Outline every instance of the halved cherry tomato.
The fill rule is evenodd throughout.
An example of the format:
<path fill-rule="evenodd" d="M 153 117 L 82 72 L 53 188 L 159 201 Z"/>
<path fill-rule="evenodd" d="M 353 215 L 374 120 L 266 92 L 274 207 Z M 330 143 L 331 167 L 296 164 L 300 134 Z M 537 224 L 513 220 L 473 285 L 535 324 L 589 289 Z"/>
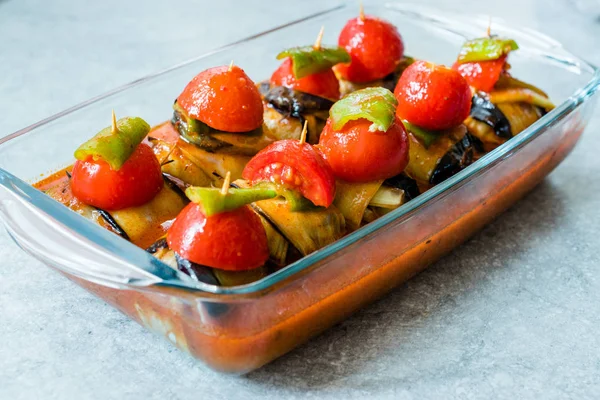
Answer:
<path fill-rule="evenodd" d="M 337 131 L 333 129 L 331 120 L 329 119 L 321 134 L 318 146 L 323 152 L 327 161 L 331 166 L 336 177 L 349 182 L 365 182 L 393 177 L 402 172 L 408 163 L 408 135 L 401 121 L 397 119 L 386 132 L 369 130 L 372 123 L 365 119 L 359 119 L 346 123 L 341 130 Z"/>
<path fill-rule="evenodd" d="M 258 90 L 254 83 L 245 73 L 242 69 L 236 66 L 221 66 L 205 70 L 192 79 L 177 99 L 177 103 L 186 111 L 189 117 L 200 120 L 214 129 L 231 132 L 242 132 L 251 131 L 261 126 L 263 119 L 263 104 Z"/>
<path fill-rule="evenodd" d="M 267 237 L 263 226 L 258 216 L 246 206 L 234 210 L 216 214 L 206 217 L 200 204 L 189 203 L 180 213 L 167 233 L 167 240 L 169 247 L 182 257 L 195 263 L 225 270 L 248 270 L 262 266 L 267 260 L 269 256 Z"/>
<path fill-rule="evenodd" d="M 335 68 L 343 79 L 353 82 L 367 82 L 380 79 L 393 72 L 404 53 L 404 45 L 401 37 L 396 27 L 388 22 L 372 16 L 360 16 L 348 21 L 342 30 L 338 42 L 339 46 L 344 47 L 351 56 L 351 64 L 338 64 Z"/>
<path fill-rule="evenodd" d="M 251 159 L 244 169 L 242 176 L 253 184 L 264 181 L 280 184 L 287 188 L 296 190 L 315 205 L 327 207 L 332 203 L 335 196 L 335 179 L 331 168 L 325 160 L 319 150 L 307 143 L 301 143 L 296 140 L 280 140 L 268 146 Z"/>
<path fill-rule="evenodd" d="M 119 170 L 113 170 L 106 161 L 101 159 L 95 160 L 90 156 L 84 161 L 76 161 L 73 168 L 71 184 L 73 193 L 78 199 L 87 204 L 106 210 L 115 210 L 142 205 L 153 199 L 160 191 L 164 184 L 160 165 L 151 148 L 147 144 L 141 143 L 134 151 L 130 157 Z"/>
<path fill-rule="evenodd" d="M 296 79 L 292 70 L 292 60 L 288 57 L 283 62 L 277 70 L 272 75 L 270 81 L 272 85 L 279 86 L 284 86 L 296 90 L 333 100 L 339 99 L 340 95 L 339 86 L 339 82 L 332 69 L 328 69 L 322 72 L 312 74 L 300 79 Z"/>
<path fill-rule="evenodd" d="M 490 92 L 497 82 L 506 64 L 506 55 L 498 59 L 492 60 L 475 62 L 459 63 L 455 63 L 452 68 L 460 73 L 465 78 L 469 85 L 479 91 Z"/>
<path fill-rule="evenodd" d="M 468 116 L 470 112 L 472 93 L 466 80 L 456 71 L 444 66 L 422 61 L 417 61 L 411 65 L 403 72 L 394 91 L 398 104 L 396 112 L 397 116 L 425 129 L 436 130 L 448 129 L 460 125 Z"/>

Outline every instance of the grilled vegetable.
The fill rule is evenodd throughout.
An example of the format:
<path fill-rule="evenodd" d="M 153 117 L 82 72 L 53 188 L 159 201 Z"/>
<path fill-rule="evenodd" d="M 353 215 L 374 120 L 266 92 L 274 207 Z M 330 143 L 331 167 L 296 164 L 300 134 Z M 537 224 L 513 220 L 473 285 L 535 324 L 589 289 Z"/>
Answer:
<path fill-rule="evenodd" d="M 156 197 L 149 202 L 141 206 L 128 208 L 110 212 L 113 218 L 135 244 L 145 247 L 164 234 L 165 228 L 161 225 L 165 222 L 174 219 L 187 203 L 180 194 L 164 183 L 163 188 Z"/>
<path fill-rule="evenodd" d="M 462 125 L 446 131 L 440 132 L 440 137 L 427 148 L 422 142 L 409 131 L 409 138 L 410 142 L 409 151 L 409 162 L 406 168 L 406 173 L 420 183 L 434 185 L 439 183 L 471 164 L 473 157 L 473 140 L 467 133 L 465 125 Z"/>
<path fill-rule="evenodd" d="M 476 93 L 473 98 L 472 103 L 471 116 L 465 120 L 465 124 L 469 130 L 470 134 L 477 138 L 482 144 L 482 151 L 488 152 L 502 144 L 528 127 L 539 119 L 543 115 L 544 111 L 537 106 L 522 102 L 502 102 L 495 105 L 490 99 L 497 99 L 499 96 L 487 96 L 484 94 Z"/>
<path fill-rule="evenodd" d="M 289 245 L 288 241 L 284 238 L 278 230 L 274 228 L 272 224 L 261 214 L 257 213 L 265 230 L 267 237 L 270 260 L 277 266 L 281 267 L 285 265 L 287 257 Z"/>
<path fill-rule="evenodd" d="M 516 42 L 511 39 L 502 38 L 495 36 L 488 36 L 486 37 L 473 39 L 464 43 L 460 51 L 457 61 L 461 63 L 495 60 L 507 55 L 511 51 L 519 48 Z"/>
<path fill-rule="evenodd" d="M 253 155 L 269 144 L 273 142 L 273 139 L 263 135 L 262 127 L 249 132 L 239 133 L 233 133 L 216 130 L 205 124 L 197 120 L 190 119 L 175 102 L 173 117 L 171 121 L 180 134 L 183 140 L 200 148 L 209 152 L 218 152 L 226 154 Z"/>
<path fill-rule="evenodd" d="M 269 106 L 265 108 L 264 121 L 265 129 L 268 135 L 277 139 L 299 139 L 303 127 L 304 121 L 308 121 L 308 129 L 307 142 L 314 144 L 318 142 L 318 139 L 327 119 L 329 110 L 334 102 L 325 98 L 301 92 L 281 86 L 273 86 L 268 88 L 264 93 L 264 100 Z"/>
<path fill-rule="evenodd" d="M 209 186 L 213 180 L 207 173 L 188 158 L 177 145 L 177 143 L 170 143 L 159 139 L 149 138 L 153 151 L 160 163 L 162 172 L 169 177 L 178 179 L 187 185 L 196 186 Z"/>
<path fill-rule="evenodd" d="M 405 202 L 405 194 L 403 190 L 397 188 L 385 186 L 381 186 L 369 203 L 370 207 L 374 207 L 388 209 L 393 209 L 397 208 Z"/>
<path fill-rule="evenodd" d="M 282 234 L 287 238 L 290 243 L 304 255 L 309 254 L 340 239 L 345 233 L 345 221 L 343 216 L 335 206 L 331 206 L 327 208 L 319 208 L 302 212 L 292 212 L 289 208 L 284 200 L 275 199 L 257 202 L 252 205 L 258 212 L 262 214 L 277 227 Z"/>
<path fill-rule="evenodd" d="M 372 181 L 363 183 L 351 183 L 339 180 L 336 183 L 336 195 L 334 204 L 344 216 L 347 227 L 349 231 L 354 231 L 360 227 L 366 209 L 369 204 L 382 185 L 383 180 Z"/>
<path fill-rule="evenodd" d="M 56 180 L 55 184 L 45 190 L 46 194 L 88 219 L 102 226 L 141 247 L 145 247 L 166 233 L 163 223 L 173 220 L 188 201 L 183 199 L 180 194 L 164 183 L 162 190 L 151 201 L 144 205 L 120 210 L 106 211 L 83 203 L 72 195 L 70 178 L 66 177 Z"/>
<path fill-rule="evenodd" d="M 255 187 L 245 189 L 229 188 L 225 191 L 216 188 L 194 187 L 188 187 L 185 192 L 186 196 L 193 202 L 202 205 L 203 214 L 207 217 L 220 213 L 234 210 L 241 207 L 246 204 L 257 201 L 276 197 L 277 193 L 271 189 Z"/>
<path fill-rule="evenodd" d="M 420 192 L 416 181 L 408 176 L 404 172 L 394 177 L 385 180 L 384 185 L 391 187 L 397 188 L 403 190 L 405 195 L 405 201 L 409 201 L 419 196 Z"/>

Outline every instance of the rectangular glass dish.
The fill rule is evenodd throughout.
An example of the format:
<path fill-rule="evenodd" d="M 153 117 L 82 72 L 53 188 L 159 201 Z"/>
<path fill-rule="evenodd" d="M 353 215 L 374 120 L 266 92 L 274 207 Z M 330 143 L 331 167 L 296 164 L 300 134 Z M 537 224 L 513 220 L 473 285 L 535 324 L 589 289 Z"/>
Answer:
<path fill-rule="evenodd" d="M 322 25 L 326 25 L 325 43 L 335 43 L 342 26 L 357 13 L 354 3 L 334 8 L 232 44 L 152 76 L 137 81 L 0 139 L 0 214 L 9 233 L 23 249 L 92 292 L 149 329 L 161 335 L 218 371 L 245 373 L 266 364 L 343 319 L 411 277 L 461 243 L 538 184 L 571 151 L 581 135 L 594 108 L 600 77 L 600 70 L 563 49 L 558 42 L 534 31 L 493 23 L 494 33 L 516 39 L 521 49 L 510 56 L 514 75 L 547 91 L 557 107 L 533 125 L 464 170 L 392 212 L 320 250 L 256 282 L 242 286 L 222 287 L 192 281 L 141 249 L 94 224 L 33 188 L 30 183 L 73 162 L 73 150 L 105 123 L 113 108 L 121 115 L 138 115 L 154 125 L 170 118 L 173 100 L 191 78 L 203 69 L 235 60 L 256 82 L 264 78 L 277 67 L 276 54 L 282 49 L 310 41 Z M 488 18 L 462 15 L 394 3 L 373 2 L 366 11 L 395 23 L 402 34 L 408 55 L 450 65 L 465 39 L 481 36 L 487 27 Z"/>

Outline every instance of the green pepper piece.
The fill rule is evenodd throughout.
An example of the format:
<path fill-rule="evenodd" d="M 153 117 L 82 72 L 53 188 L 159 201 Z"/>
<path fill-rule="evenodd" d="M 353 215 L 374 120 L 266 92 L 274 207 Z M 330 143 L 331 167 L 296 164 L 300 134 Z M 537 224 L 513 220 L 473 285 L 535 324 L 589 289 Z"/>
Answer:
<path fill-rule="evenodd" d="M 103 129 L 92 138 L 84 143 L 75 151 L 74 155 L 77 160 L 85 161 L 90 155 L 95 159 L 101 159 L 107 162 L 113 170 L 119 170 L 146 136 L 150 130 L 149 124 L 141 118 L 137 117 L 126 117 L 119 119 L 116 123 L 116 131 L 111 127 L 107 127 Z"/>
<path fill-rule="evenodd" d="M 264 181 L 266 182 L 261 182 L 254 186 L 254 188 L 263 188 L 275 191 L 277 194 L 285 199 L 289 207 L 291 212 L 299 212 L 304 211 L 313 210 L 319 206 L 316 206 L 309 200 L 300 194 L 297 190 L 289 189 L 280 184 Z"/>
<path fill-rule="evenodd" d="M 277 192 L 271 189 L 257 187 L 245 189 L 229 188 L 226 194 L 222 194 L 221 189 L 201 187 L 192 187 L 185 189 L 186 196 L 193 202 L 199 204 L 203 207 L 204 212 L 207 217 L 219 213 L 236 209 L 245 205 L 256 201 L 270 199 L 278 196 Z"/>
<path fill-rule="evenodd" d="M 289 56 L 292 60 L 293 73 L 296 79 L 300 79 L 309 75 L 321 72 L 330 68 L 340 63 L 346 63 L 351 61 L 350 55 L 344 48 L 340 47 L 335 48 L 331 47 L 322 47 L 316 48 L 313 46 L 305 46 L 287 49 L 281 52 L 277 55 L 277 59 L 283 59 Z"/>
<path fill-rule="evenodd" d="M 405 128 L 409 131 L 422 142 L 425 148 L 429 148 L 430 145 L 437 140 L 441 136 L 438 132 L 425 129 L 412 124 L 406 120 L 402 121 L 405 126 Z"/>
<path fill-rule="evenodd" d="M 516 42 L 511 39 L 501 38 L 493 36 L 489 37 L 478 38 L 465 42 L 462 47 L 457 60 L 460 63 L 475 62 L 480 61 L 495 60 L 503 56 L 513 50 L 517 50 L 519 48 Z"/>
<path fill-rule="evenodd" d="M 334 104 L 330 110 L 330 114 L 333 124 L 333 129 L 340 130 L 348 121 L 364 118 L 374 123 L 368 129 L 373 132 L 377 130 L 386 132 L 395 120 L 395 109 L 398 103 L 392 92 L 387 89 L 380 87 L 370 87 L 364 89 L 358 90 L 351 93 Z"/>

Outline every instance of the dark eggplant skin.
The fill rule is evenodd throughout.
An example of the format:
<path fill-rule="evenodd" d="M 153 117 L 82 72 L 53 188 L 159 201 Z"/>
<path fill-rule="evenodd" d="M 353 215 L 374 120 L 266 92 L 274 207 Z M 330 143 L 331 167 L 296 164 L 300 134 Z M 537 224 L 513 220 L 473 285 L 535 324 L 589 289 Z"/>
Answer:
<path fill-rule="evenodd" d="M 197 264 L 181 257 L 175 253 L 175 257 L 177 268 L 180 271 L 191 277 L 195 281 L 203 282 L 208 284 L 219 285 L 219 283 L 209 267 Z M 169 248 L 166 237 L 163 237 L 146 249 L 147 252 L 154 255 L 160 251 L 170 251 Z"/>
<path fill-rule="evenodd" d="M 473 162 L 474 148 L 474 141 L 472 136 L 468 133 L 466 133 L 463 138 L 452 146 L 452 148 L 443 156 L 433 172 L 430 179 L 430 183 L 434 185 L 438 184 L 452 176 L 469 165 Z"/>
<path fill-rule="evenodd" d="M 179 256 L 180 255 L 175 254 L 178 269 L 191 277 L 195 280 L 201 282 L 214 285 L 219 285 L 219 283 L 212 272 L 210 268 L 193 262 Z"/>
<path fill-rule="evenodd" d="M 269 87 L 269 88 L 264 94 L 264 100 L 280 113 L 284 115 L 302 119 L 302 114 L 313 113 L 319 111 L 323 111 L 327 112 L 335 102 L 325 98 L 301 92 L 282 86 Z M 265 82 L 259 86 L 264 90 Z"/>
<path fill-rule="evenodd" d="M 510 139 L 513 135 L 509 121 L 499 108 L 489 101 L 485 95 L 480 93 L 476 93 L 472 98 L 472 104 L 470 114 L 471 117 L 490 126 L 494 131 L 497 136 L 506 139 Z"/>
<path fill-rule="evenodd" d="M 154 254 L 160 250 L 164 249 L 168 249 L 168 246 L 166 237 L 164 237 L 158 240 L 146 249 L 147 253 Z"/>
<path fill-rule="evenodd" d="M 419 188 L 416 181 L 408 176 L 404 174 L 400 174 L 390 178 L 386 179 L 383 184 L 389 186 L 403 190 L 405 194 L 405 200 L 409 201 L 419 196 L 420 192 Z"/>
<path fill-rule="evenodd" d="M 130 242 L 130 238 L 126 232 L 118 223 L 112 216 L 110 213 L 102 209 L 98 208 L 96 208 L 99 214 L 104 220 L 114 231 L 116 233 L 124 239 Z"/>
<path fill-rule="evenodd" d="M 178 110 L 174 110 L 171 122 L 180 134 L 181 138 L 187 142 L 195 145 L 207 151 L 212 152 L 228 147 L 232 145 L 216 139 L 205 133 L 197 133 L 192 136 L 188 133 L 188 122 L 185 116 L 183 116 Z"/>
<path fill-rule="evenodd" d="M 107 224 L 111 227 L 113 231 L 124 239 L 130 241 L 128 234 L 126 232 L 112 216 L 110 213 L 102 209 L 95 207 L 95 208 L 98 213 Z M 73 177 L 69 171 L 65 171 L 65 172 L 69 180 Z"/>

